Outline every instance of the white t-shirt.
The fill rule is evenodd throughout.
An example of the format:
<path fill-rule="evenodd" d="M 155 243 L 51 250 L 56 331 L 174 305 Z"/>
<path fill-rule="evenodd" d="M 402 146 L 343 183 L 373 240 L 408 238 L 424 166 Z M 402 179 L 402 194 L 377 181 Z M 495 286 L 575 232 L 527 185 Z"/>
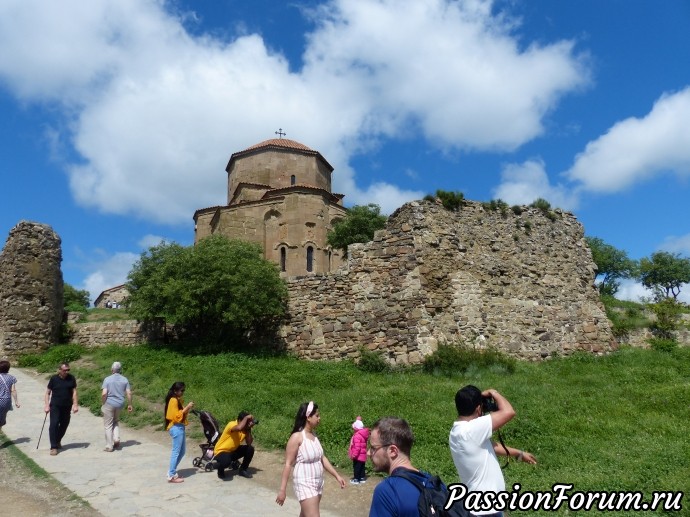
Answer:
<path fill-rule="evenodd" d="M 470 492 L 505 492 L 505 483 L 501 469 L 491 442 L 492 430 L 492 420 L 490 415 L 485 415 L 469 421 L 455 421 L 450 432 L 449 439 L 451 454 L 461 481 L 465 484 Z M 478 512 L 475 514 L 493 513 L 493 511 Z"/>

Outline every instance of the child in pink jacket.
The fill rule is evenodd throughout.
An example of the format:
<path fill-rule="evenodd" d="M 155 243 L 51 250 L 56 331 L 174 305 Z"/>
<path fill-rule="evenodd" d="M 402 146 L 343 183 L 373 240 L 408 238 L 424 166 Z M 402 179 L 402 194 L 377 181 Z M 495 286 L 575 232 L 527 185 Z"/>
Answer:
<path fill-rule="evenodd" d="M 365 467 L 367 456 L 367 442 L 370 433 L 369 429 L 364 426 L 361 416 L 357 416 L 356 420 L 352 423 L 353 435 L 350 442 L 349 452 L 349 456 L 353 461 L 354 476 L 349 483 L 354 485 L 363 484 L 366 482 Z"/>

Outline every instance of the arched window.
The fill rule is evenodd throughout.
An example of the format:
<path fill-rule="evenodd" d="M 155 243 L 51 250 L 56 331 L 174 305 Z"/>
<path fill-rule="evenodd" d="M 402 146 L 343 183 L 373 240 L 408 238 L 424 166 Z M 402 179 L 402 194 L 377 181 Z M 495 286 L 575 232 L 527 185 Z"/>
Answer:
<path fill-rule="evenodd" d="M 282 247 L 280 251 L 280 262 L 281 272 L 285 272 L 286 270 L 286 248 Z"/>
<path fill-rule="evenodd" d="M 307 247 L 307 272 L 312 272 L 313 270 L 313 248 L 314 247 L 311 246 Z"/>
<path fill-rule="evenodd" d="M 296 181 L 296 177 L 295 175 L 291 175 L 291 185 L 295 185 Z"/>

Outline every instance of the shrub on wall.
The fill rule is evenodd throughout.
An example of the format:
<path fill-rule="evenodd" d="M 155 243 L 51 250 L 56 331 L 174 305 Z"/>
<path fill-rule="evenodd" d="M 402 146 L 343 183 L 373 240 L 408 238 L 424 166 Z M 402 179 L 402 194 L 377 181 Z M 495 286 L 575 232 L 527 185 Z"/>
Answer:
<path fill-rule="evenodd" d="M 509 373 L 515 372 L 516 360 L 507 356 L 496 349 L 491 348 L 485 349 L 476 349 L 463 344 L 454 345 L 440 345 L 434 353 L 426 357 L 423 364 L 423 370 L 428 373 L 452 376 L 465 373 L 472 367 L 488 368 L 493 367 L 498 367 Z"/>

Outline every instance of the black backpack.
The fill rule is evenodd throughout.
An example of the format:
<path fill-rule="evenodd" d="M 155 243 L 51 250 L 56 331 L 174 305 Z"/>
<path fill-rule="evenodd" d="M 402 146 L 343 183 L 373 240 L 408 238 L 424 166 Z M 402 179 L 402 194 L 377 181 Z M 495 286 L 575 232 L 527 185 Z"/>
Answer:
<path fill-rule="evenodd" d="M 462 500 L 454 502 L 449 510 L 444 509 L 445 504 L 449 496 L 449 492 L 438 476 L 431 476 L 428 483 L 433 486 L 427 486 L 421 482 L 411 471 L 399 468 L 391 475 L 405 479 L 411 483 L 421 492 L 418 501 L 418 509 L 420 517 L 469 517 L 472 515 L 465 508 Z"/>

